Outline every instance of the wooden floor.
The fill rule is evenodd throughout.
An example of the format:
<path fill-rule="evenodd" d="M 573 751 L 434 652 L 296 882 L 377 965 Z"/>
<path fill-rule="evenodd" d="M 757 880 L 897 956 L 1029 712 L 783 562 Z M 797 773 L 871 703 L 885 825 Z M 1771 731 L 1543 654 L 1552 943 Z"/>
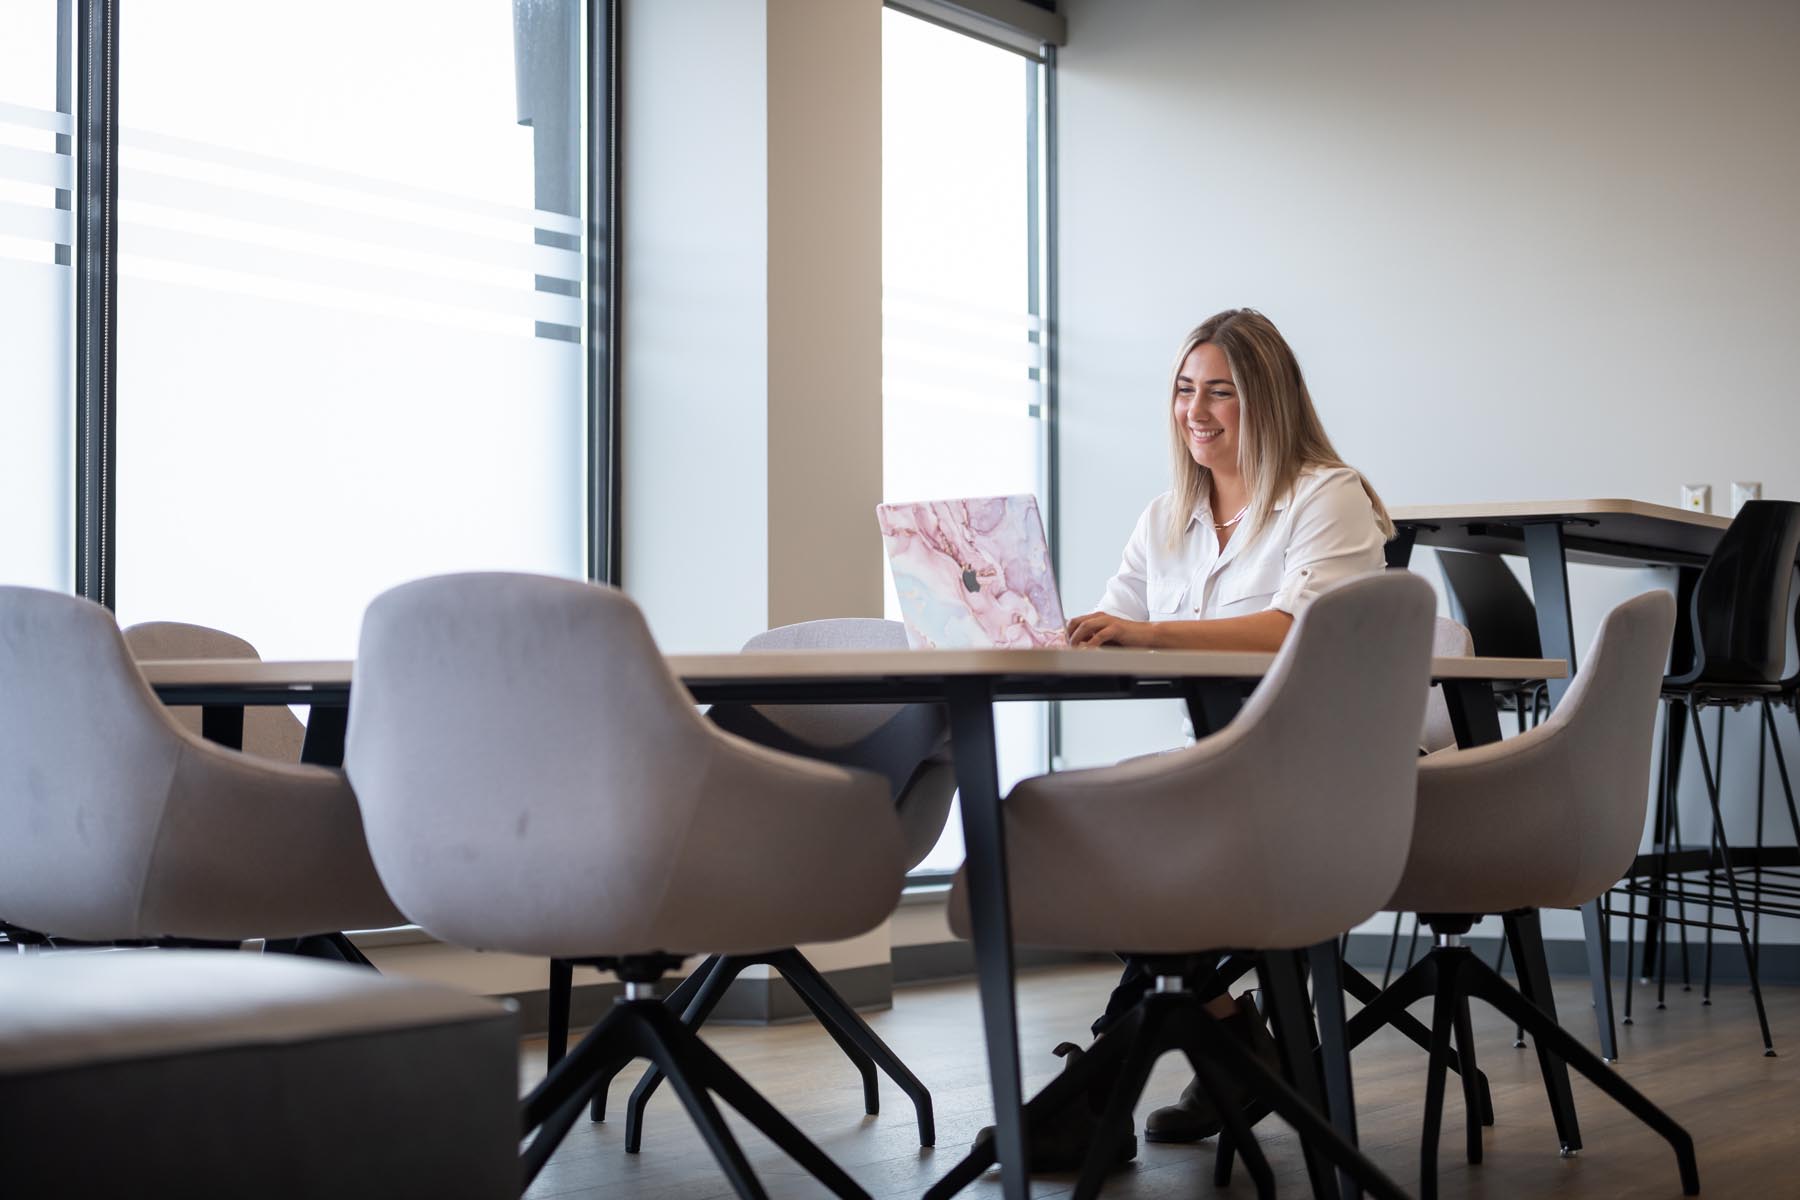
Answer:
<path fill-rule="evenodd" d="M 919 1148 L 910 1104 L 885 1078 L 880 1116 L 862 1115 L 860 1079 L 817 1025 L 708 1028 L 710 1043 L 875 1197 L 916 1197 L 959 1158 L 979 1127 L 991 1121 L 976 990 L 971 982 L 901 989 L 891 1011 L 870 1015 L 871 1024 L 933 1091 L 938 1133 L 936 1149 Z M 1639 989 L 1636 1025 L 1622 1029 L 1620 1072 L 1687 1127 L 1696 1140 L 1704 1195 L 1718 1197 L 1800 1197 L 1800 988 L 1771 989 L 1768 1003 L 1782 1058 L 1764 1058 L 1747 989 L 1732 985 L 1716 992 L 1713 1007 L 1701 1007 L 1698 994 L 1672 990 L 1668 1009 L 1655 1011 L 1653 989 Z M 1676 1197 L 1682 1194 L 1669 1147 L 1578 1077 L 1575 1086 L 1585 1148 L 1577 1158 L 1560 1158 L 1533 1053 L 1512 1048 L 1512 1030 L 1479 1005 L 1474 1016 L 1482 1065 L 1490 1078 L 1497 1123 L 1486 1132 L 1483 1165 L 1464 1163 L 1461 1097 L 1453 1083 L 1446 1105 L 1439 1174 L 1441 1197 Z M 576 1125 L 528 1196 L 702 1200 L 731 1192 L 667 1086 L 650 1103 L 642 1154 L 624 1154 L 622 1113 L 634 1072 L 615 1083 L 606 1123 Z M 1423 1054 L 1389 1030 L 1359 1049 L 1353 1062 L 1363 1148 L 1404 1187 L 1416 1189 L 1418 1133 L 1424 1086 Z M 1048 1050 L 1061 1039 L 1081 1041 L 1117 973 L 1101 966 L 1026 973 L 1019 988 L 1026 1085 L 1033 1091 L 1060 1067 Z M 1240 1166 L 1231 1188 L 1216 1192 L 1210 1180 L 1212 1141 L 1195 1146 L 1142 1146 L 1135 1167 L 1114 1177 L 1105 1195 L 1148 1198 L 1255 1194 Z M 771 1198 L 825 1195 L 768 1142 L 733 1118 L 733 1126 Z M 1283 1197 L 1309 1194 L 1294 1137 L 1272 1119 L 1257 1128 Z M 1593 1029 L 1584 984 L 1564 980 L 1557 989 L 1564 1022 L 1592 1045 Z M 1174 1098 L 1185 1081 L 1179 1060 L 1169 1056 L 1159 1067 L 1137 1117 Z M 528 1086 L 543 1073 L 543 1043 L 535 1040 L 522 1049 L 522 1079 Z M 1034 1181 L 1034 1196 L 1065 1195 L 1073 1177 L 1042 1176 Z M 993 1171 L 962 1194 L 980 1200 L 999 1196 L 998 1174 Z"/>

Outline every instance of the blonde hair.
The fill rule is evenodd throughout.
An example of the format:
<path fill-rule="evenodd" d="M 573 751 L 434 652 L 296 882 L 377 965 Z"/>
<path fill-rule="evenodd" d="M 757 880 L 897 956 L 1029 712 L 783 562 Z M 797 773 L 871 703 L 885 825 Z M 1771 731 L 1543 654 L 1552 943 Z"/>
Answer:
<path fill-rule="evenodd" d="M 1238 464 L 1250 496 L 1245 532 L 1252 538 L 1264 528 L 1276 504 L 1291 491 L 1302 469 L 1346 467 L 1323 429 L 1294 353 L 1270 319 L 1254 309 L 1231 309 L 1214 315 L 1186 335 L 1175 357 L 1166 406 L 1169 414 L 1176 504 L 1170 508 L 1169 546 L 1178 545 L 1196 508 L 1210 490 L 1211 472 L 1193 460 L 1174 402 L 1177 380 L 1187 357 L 1198 345 L 1216 345 L 1227 359 L 1239 399 Z M 1363 478 L 1362 483 L 1384 538 L 1392 538 L 1395 529 L 1378 494 Z"/>

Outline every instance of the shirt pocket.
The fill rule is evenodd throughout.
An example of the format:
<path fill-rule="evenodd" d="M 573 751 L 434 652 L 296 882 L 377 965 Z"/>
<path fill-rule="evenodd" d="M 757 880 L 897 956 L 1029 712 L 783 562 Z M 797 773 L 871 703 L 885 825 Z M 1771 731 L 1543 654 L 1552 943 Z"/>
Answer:
<path fill-rule="evenodd" d="M 1185 615 L 1190 587 L 1190 579 L 1185 576 L 1168 576 L 1149 579 L 1146 590 L 1146 606 L 1151 621 L 1177 619 Z"/>
<path fill-rule="evenodd" d="M 1278 557 L 1258 561 L 1236 563 L 1219 583 L 1218 617 L 1247 615 L 1264 611 L 1276 592 L 1280 589 L 1284 575 L 1283 565 Z"/>

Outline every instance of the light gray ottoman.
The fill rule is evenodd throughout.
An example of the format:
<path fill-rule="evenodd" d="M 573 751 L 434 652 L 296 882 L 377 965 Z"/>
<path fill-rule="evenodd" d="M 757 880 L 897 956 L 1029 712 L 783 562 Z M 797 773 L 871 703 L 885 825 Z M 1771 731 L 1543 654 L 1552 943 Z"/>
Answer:
<path fill-rule="evenodd" d="M 0 956 L 0 1191 L 11 1200 L 41 1197 L 422 1197 L 495 1199 L 520 1193 L 517 1037 L 514 1014 L 492 1001 L 351 966 L 273 954 L 148 951 Z"/>

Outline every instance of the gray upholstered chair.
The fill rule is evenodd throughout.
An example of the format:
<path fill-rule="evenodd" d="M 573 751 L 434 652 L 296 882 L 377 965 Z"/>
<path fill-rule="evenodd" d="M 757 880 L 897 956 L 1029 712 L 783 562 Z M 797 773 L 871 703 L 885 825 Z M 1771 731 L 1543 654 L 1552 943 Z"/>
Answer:
<path fill-rule="evenodd" d="M 1323 594 L 1299 616 L 1265 679 L 1228 726 L 1183 750 L 1103 768 L 1040 776 L 1018 784 L 1004 803 L 1014 935 L 1023 944 L 1071 950 L 1117 949 L 1146 962 L 1158 986 L 1028 1105 L 1028 1123 L 1050 1120 L 1103 1070 L 1118 1071 L 1100 1130 L 1124 1128 L 1156 1057 L 1184 1050 L 1217 1102 L 1226 1071 L 1243 1079 L 1301 1134 L 1316 1188 L 1330 1186 L 1329 1160 L 1337 1162 L 1378 1196 L 1403 1194 L 1324 1120 L 1306 1093 L 1316 1093 L 1309 1025 L 1299 967 L 1291 952 L 1328 942 L 1380 909 L 1398 882 L 1411 838 L 1420 728 L 1428 686 L 1434 596 L 1428 584 L 1411 574 L 1393 572 L 1354 579 Z M 1261 983 L 1296 1091 L 1270 1072 L 1205 1013 L 1197 996 L 1223 951 L 1261 951 Z M 1271 1176 L 1235 1104 L 1218 1102 L 1228 1134 L 1263 1187 Z M 1095 1139 L 1075 1195 L 1092 1196 L 1118 1148 Z M 978 1145 L 933 1194 L 945 1194 L 992 1161 L 992 1142 Z M 952 928 L 968 935 L 967 878 L 959 873 L 949 906 Z"/>
<path fill-rule="evenodd" d="M 1455 747 L 1456 740 L 1447 702 L 1440 685 L 1433 684 L 1429 692 L 1420 740 L 1420 751 L 1428 754 Z M 1465 657 L 1473 654 L 1473 642 L 1469 631 L 1456 621 L 1441 617 L 1435 619 L 1433 637 L 1433 657 Z M 1386 987 L 1390 982 L 1405 913 L 1396 911 L 1381 986 Z M 1411 968 L 1415 958 L 1418 929 L 1416 923 L 1409 937 L 1409 951 L 1404 965 Z"/>
<path fill-rule="evenodd" d="M 772 751 L 721 731 L 703 718 L 663 660 L 636 605 L 614 588 L 536 576 L 475 573 L 416 581 L 378 596 L 364 615 L 345 756 L 380 875 L 407 915 L 445 942 L 601 966 L 625 981 L 625 997 L 524 1100 L 524 1129 L 537 1131 L 525 1154 L 526 1178 L 533 1177 L 585 1105 L 597 1080 L 638 1056 L 663 1068 L 738 1193 L 752 1197 L 761 1191 L 712 1097 L 724 1099 L 838 1196 L 863 1196 L 855 1184 L 649 993 L 657 979 L 695 949 L 738 954 L 857 936 L 887 919 L 903 882 L 901 838 L 887 786 L 879 776 Z"/>
<path fill-rule="evenodd" d="M 1646 817 L 1654 713 L 1676 610 L 1668 593 L 1652 592 L 1621 604 L 1607 616 L 1562 703 L 1537 727 L 1503 742 L 1430 756 L 1419 766 L 1417 814 L 1405 869 L 1387 907 L 1417 912 L 1436 934 L 1436 947 L 1352 1020 L 1348 1037 L 1353 1044 L 1417 1000 L 1435 998 L 1420 1169 L 1422 1196 L 1435 1195 L 1437 1142 L 1452 1035 L 1464 1056 L 1471 1052 L 1468 999 L 1483 999 L 1534 1036 L 1540 1056 L 1564 1061 L 1668 1140 L 1675 1149 L 1685 1192 L 1698 1192 L 1691 1138 L 1555 1021 L 1462 945 L 1461 937 L 1482 915 L 1584 905 L 1614 885 L 1634 860 Z M 1565 1150 L 1579 1144 L 1571 1109 L 1557 1121 Z M 1468 1161 L 1481 1160 L 1479 1121 L 1468 1121 Z M 1465 1070 L 1464 1087 L 1471 1114 L 1479 1107 Z M 1520 952 L 1521 971 L 1536 971 Z"/>
<path fill-rule="evenodd" d="M 208 743 L 177 723 L 144 682 L 109 611 L 61 592 L 0 586 L 0 829 L 0 920 L 51 937 L 85 941 L 160 939 L 233 942 L 254 938 L 283 938 L 404 923 L 377 878 L 366 847 L 357 802 L 341 772 L 318 767 L 274 763 Z"/>
<path fill-rule="evenodd" d="M 905 869 L 909 871 L 929 854 L 944 830 L 956 788 L 946 715 L 939 705 L 777 705 L 720 704 L 707 713 L 715 726 L 773 749 L 874 772 L 886 778 L 902 831 Z M 886 1073 L 914 1103 L 921 1144 L 929 1147 L 936 1139 L 930 1092 L 796 947 L 755 954 L 711 955 L 666 1000 L 691 1029 L 704 1022 L 737 977 L 750 966 L 767 965 L 782 976 L 861 1073 L 867 1114 L 879 1113 L 878 1069 Z M 744 651 L 906 650 L 908 644 L 902 623 L 872 618 L 839 618 L 778 627 L 749 639 Z M 625 1149 L 634 1154 L 641 1148 L 644 1110 L 662 1075 L 652 1065 L 634 1088 L 627 1106 Z M 556 963 L 551 978 L 553 1023 L 549 1033 L 554 1057 L 566 1039 L 570 974 L 565 963 Z M 603 1081 L 591 1104 L 592 1119 L 603 1120 L 607 1088 Z"/>
<path fill-rule="evenodd" d="M 204 626 L 177 622 L 160 621 L 135 624 L 124 629 L 123 636 L 133 658 L 140 661 L 163 659 L 255 659 L 261 658 L 253 644 L 230 633 Z M 241 749 L 249 754 L 284 762 L 300 762 L 306 728 L 286 706 L 258 705 L 245 708 Z M 168 709 L 179 724 L 197 735 L 202 732 L 201 711 L 194 706 L 178 706 Z"/>

